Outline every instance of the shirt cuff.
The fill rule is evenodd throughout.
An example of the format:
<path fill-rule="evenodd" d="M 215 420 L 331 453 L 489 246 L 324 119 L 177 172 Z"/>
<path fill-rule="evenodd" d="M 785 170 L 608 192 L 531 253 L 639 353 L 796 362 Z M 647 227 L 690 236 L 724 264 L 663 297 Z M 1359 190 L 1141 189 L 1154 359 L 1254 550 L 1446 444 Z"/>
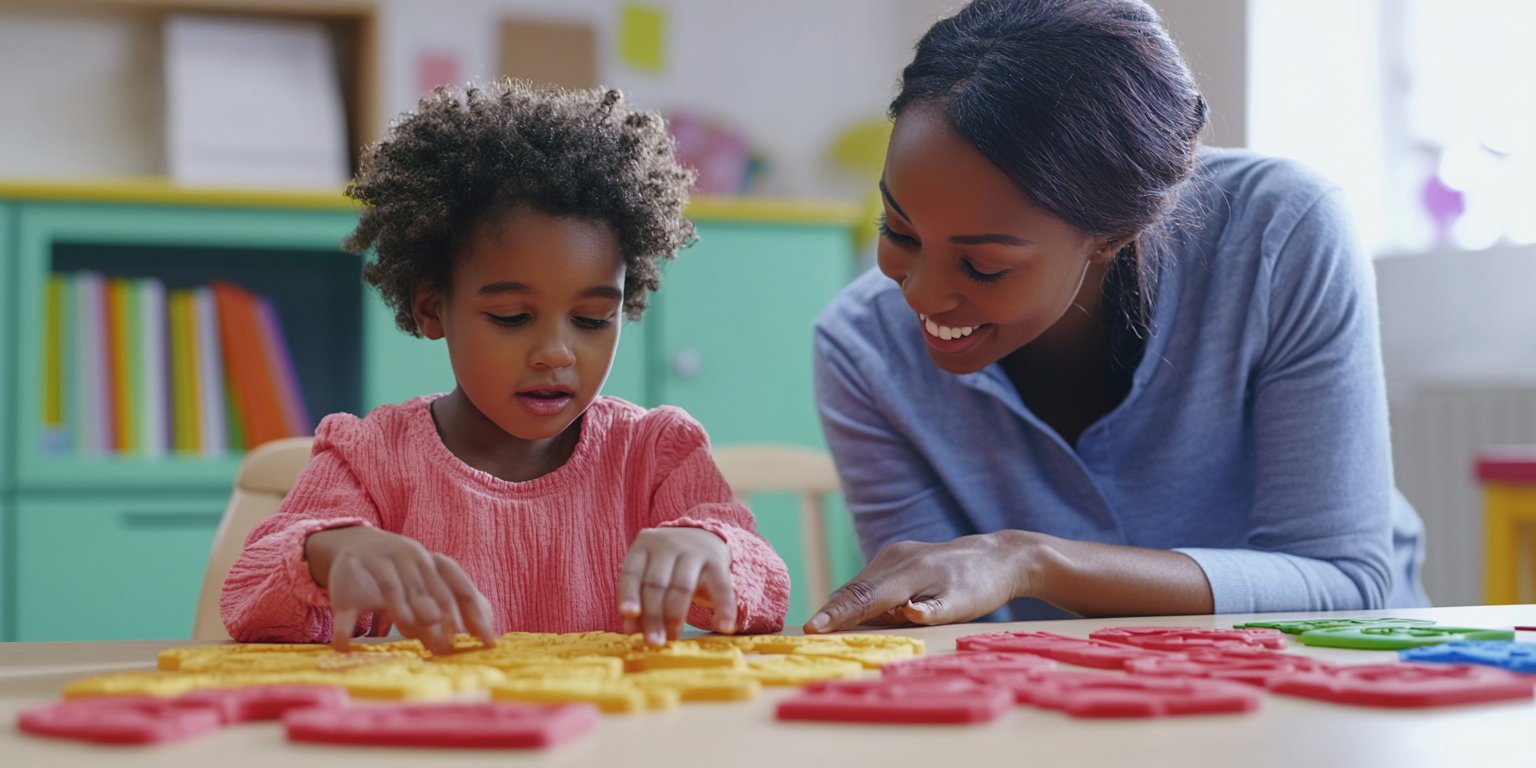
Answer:
<path fill-rule="evenodd" d="M 788 602 L 790 584 L 787 573 L 781 563 L 777 569 L 761 561 L 760 551 L 765 549 L 776 561 L 779 557 L 759 537 L 736 526 L 715 519 L 677 518 L 658 524 L 658 528 L 692 527 L 710 531 L 725 541 L 731 553 L 730 575 L 737 605 L 735 631 L 740 634 L 771 633 L 781 631 Z M 691 607 L 688 622 L 698 628 L 710 630 L 713 612 L 695 605 Z"/>
<path fill-rule="evenodd" d="M 328 609 L 330 605 L 327 590 L 314 580 L 305 556 L 305 543 L 310 534 L 329 529 L 358 526 L 372 527 L 368 520 L 356 517 L 312 519 L 300 520 L 290 525 L 277 534 L 280 540 L 275 543 L 284 561 L 280 576 L 291 594 L 304 604 Z"/>

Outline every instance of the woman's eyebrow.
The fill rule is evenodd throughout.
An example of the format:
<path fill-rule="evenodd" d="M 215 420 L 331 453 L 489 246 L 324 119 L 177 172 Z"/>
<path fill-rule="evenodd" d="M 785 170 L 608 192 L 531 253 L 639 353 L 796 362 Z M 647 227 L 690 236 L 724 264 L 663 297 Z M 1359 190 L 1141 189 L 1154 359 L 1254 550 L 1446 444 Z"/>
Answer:
<path fill-rule="evenodd" d="M 904 220 L 910 223 L 910 219 L 893 199 L 883 179 L 878 181 L 879 189 L 885 200 L 897 213 Z"/>
<path fill-rule="evenodd" d="M 1031 244 L 1030 240 L 1007 234 L 983 234 L 981 235 L 959 235 L 949 238 L 950 242 L 963 245 L 999 244 L 1015 246 L 1021 246 Z M 878 181 L 878 187 L 885 200 L 898 215 L 910 224 L 910 219 L 892 197 L 883 179 Z"/>
<path fill-rule="evenodd" d="M 963 245 L 998 244 L 1020 246 L 1031 244 L 1032 241 L 1014 236 L 1003 234 L 985 234 L 983 235 L 959 235 L 950 237 L 950 242 Z"/>

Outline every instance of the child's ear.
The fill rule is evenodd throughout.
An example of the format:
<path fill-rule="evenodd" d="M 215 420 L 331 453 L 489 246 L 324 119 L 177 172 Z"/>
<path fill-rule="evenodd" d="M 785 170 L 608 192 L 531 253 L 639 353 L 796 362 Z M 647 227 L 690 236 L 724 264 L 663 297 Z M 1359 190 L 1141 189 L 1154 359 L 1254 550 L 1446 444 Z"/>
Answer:
<path fill-rule="evenodd" d="M 413 295 L 412 308 L 414 319 L 422 335 L 431 340 L 444 339 L 445 333 L 442 317 L 445 307 L 445 298 L 442 293 L 420 285 Z"/>

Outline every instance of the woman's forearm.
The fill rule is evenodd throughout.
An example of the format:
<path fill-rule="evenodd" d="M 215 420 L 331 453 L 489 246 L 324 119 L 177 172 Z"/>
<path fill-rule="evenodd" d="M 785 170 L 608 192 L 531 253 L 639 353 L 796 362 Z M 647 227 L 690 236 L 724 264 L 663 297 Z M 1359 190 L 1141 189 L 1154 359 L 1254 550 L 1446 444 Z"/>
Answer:
<path fill-rule="evenodd" d="M 1201 567 L 1191 558 L 1179 552 L 1069 540 L 1026 531 L 1003 531 L 992 535 L 1005 539 L 1009 551 L 1014 552 L 1014 566 L 1019 574 L 1019 597 L 1035 597 L 1064 610 L 1083 616 L 1111 616 L 1208 614 L 1215 610 L 1211 587 Z"/>

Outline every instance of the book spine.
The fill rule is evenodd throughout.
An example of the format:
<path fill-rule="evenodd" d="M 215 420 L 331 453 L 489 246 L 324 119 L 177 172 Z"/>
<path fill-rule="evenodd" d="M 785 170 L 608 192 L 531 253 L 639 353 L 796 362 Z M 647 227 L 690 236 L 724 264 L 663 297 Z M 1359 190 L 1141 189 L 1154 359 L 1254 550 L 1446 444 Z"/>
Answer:
<path fill-rule="evenodd" d="M 81 455 L 96 456 L 102 453 L 101 433 L 109 412 L 104 407 L 101 385 L 102 381 L 101 296 L 101 277 L 95 273 L 81 272 L 75 277 L 76 299 L 76 330 L 79 340 L 74 349 L 76 357 L 76 401 L 80 406 L 74 426 L 77 450 Z"/>
<path fill-rule="evenodd" d="M 172 367 L 173 442 L 176 453 L 193 457 L 201 452 L 200 399 L 198 389 L 199 381 L 195 335 L 196 311 L 192 292 L 177 289 L 168 294 L 168 310 Z"/>
<path fill-rule="evenodd" d="M 50 455 L 62 453 L 67 449 L 65 413 L 64 337 L 66 280 L 63 275 L 53 274 L 48 279 L 45 293 L 44 356 L 43 375 L 43 453 Z"/>
<path fill-rule="evenodd" d="M 225 349 L 226 369 L 235 399 L 244 436 L 244 445 L 247 450 L 286 435 L 273 384 L 274 378 L 266 363 L 262 335 L 258 326 L 255 296 L 240 287 L 226 283 L 216 283 L 212 286 L 218 299 L 221 328 Z"/>
<path fill-rule="evenodd" d="M 78 423 L 81 417 L 81 405 L 79 399 L 79 368 L 78 361 L 80 341 L 78 309 L 78 286 L 74 275 L 62 275 L 64 281 L 63 285 L 61 315 L 61 364 L 63 399 L 63 450 L 67 452 L 78 452 L 80 448 Z"/>
<path fill-rule="evenodd" d="M 170 449 L 168 404 L 169 400 L 165 287 L 162 281 L 151 278 L 136 281 L 140 338 L 139 374 L 140 450 L 148 459 L 163 459 Z"/>
<path fill-rule="evenodd" d="M 120 454 L 132 454 L 137 446 L 135 418 L 137 414 L 136 382 L 135 371 L 137 341 L 134 293 L 131 282 L 124 279 L 110 279 L 108 283 L 107 299 L 108 305 L 108 330 L 110 345 L 111 386 L 115 424 L 113 450 Z"/>
<path fill-rule="evenodd" d="M 270 297 L 259 296 L 256 307 L 269 370 L 273 375 L 273 383 L 281 413 L 286 436 L 305 436 L 313 434 L 308 412 L 279 315 Z"/>
<path fill-rule="evenodd" d="M 197 360 L 201 434 L 199 440 L 202 455 L 207 458 L 222 458 L 229 447 L 226 406 L 226 390 L 220 328 L 215 296 L 209 287 L 201 287 L 193 293 L 195 339 Z"/>

